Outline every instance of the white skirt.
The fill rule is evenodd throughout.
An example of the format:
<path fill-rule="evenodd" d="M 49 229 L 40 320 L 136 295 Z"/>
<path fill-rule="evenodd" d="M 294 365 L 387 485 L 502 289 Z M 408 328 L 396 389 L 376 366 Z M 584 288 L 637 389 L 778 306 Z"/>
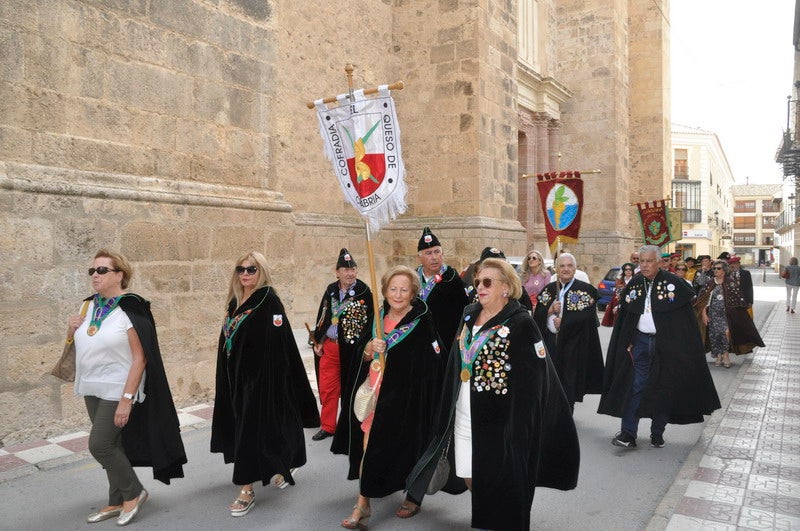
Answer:
<path fill-rule="evenodd" d="M 463 478 L 472 478 L 472 447 L 471 424 L 470 401 L 470 381 L 466 382 L 462 382 L 461 387 L 457 401 L 454 428 L 454 449 L 456 472 L 457 476 Z"/>

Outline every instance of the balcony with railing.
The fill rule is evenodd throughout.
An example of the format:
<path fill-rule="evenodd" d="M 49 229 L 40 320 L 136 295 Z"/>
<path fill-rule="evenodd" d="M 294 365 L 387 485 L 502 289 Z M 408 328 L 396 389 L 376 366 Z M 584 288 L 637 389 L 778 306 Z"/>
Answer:
<path fill-rule="evenodd" d="M 781 233 L 785 232 L 793 225 L 798 222 L 795 216 L 795 209 L 792 205 L 789 210 L 786 210 L 780 213 L 775 220 L 774 227 L 774 231 L 777 233 Z"/>
<path fill-rule="evenodd" d="M 779 204 L 774 202 L 770 199 L 771 200 L 762 200 L 762 212 L 767 213 L 779 212 L 781 208 Z"/>
<path fill-rule="evenodd" d="M 684 208 L 682 211 L 682 223 L 700 223 L 702 219 L 702 209 L 693 209 Z"/>

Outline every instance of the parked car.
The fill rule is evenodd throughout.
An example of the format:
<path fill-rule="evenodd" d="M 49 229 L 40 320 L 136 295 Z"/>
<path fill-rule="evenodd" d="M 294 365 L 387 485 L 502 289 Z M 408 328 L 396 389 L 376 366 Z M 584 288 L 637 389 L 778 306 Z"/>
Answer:
<path fill-rule="evenodd" d="M 599 282 L 597 286 L 599 298 L 597 302 L 597 307 L 599 311 L 605 311 L 606 307 L 610 302 L 614 294 L 615 284 L 620 271 L 620 267 L 612 267 L 607 273 L 603 279 Z"/>

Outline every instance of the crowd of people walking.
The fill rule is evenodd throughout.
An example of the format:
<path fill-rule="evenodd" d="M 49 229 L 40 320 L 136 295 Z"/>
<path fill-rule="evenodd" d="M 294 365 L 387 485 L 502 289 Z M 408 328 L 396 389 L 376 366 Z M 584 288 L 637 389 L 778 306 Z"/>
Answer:
<path fill-rule="evenodd" d="M 295 469 L 306 464 L 305 428 L 319 428 L 311 440 L 331 439 L 331 452 L 349 458 L 347 480 L 358 480 L 355 504 L 339 525 L 348 529 L 366 529 L 374 500 L 402 490 L 406 497 L 394 514 L 409 519 L 421 510 L 425 494 L 471 492 L 471 526 L 483 529 L 527 529 L 536 486 L 568 490 L 576 487 L 581 453 L 572 411 L 587 394 L 600 394 L 598 413 L 620 418 L 620 429 L 611 439 L 613 446 L 636 449 L 640 418 L 651 418 L 650 445 L 663 448 L 666 425 L 701 422 L 721 405 L 704 354 L 710 352 L 717 366 L 731 367 L 731 354 L 747 354 L 763 343 L 752 321 L 752 279 L 733 256 L 697 258 L 663 255 L 657 246 L 643 246 L 621 266 L 614 293 L 601 322 L 613 328 L 605 363 L 598 333 L 597 289 L 584 280 L 575 255 L 564 251 L 556 258 L 554 272 L 546 268 L 541 252 L 530 250 L 517 273 L 500 249 L 486 247 L 465 278 L 446 263 L 442 243 L 427 226 L 417 243 L 419 267 L 393 266 L 381 278 L 382 303 L 359 277 L 356 259 L 342 247 L 333 270 L 336 278 L 323 292 L 310 342 L 313 346 L 320 404 L 315 400 L 288 317 L 271 279 L 266 257 L 256 251 L 242 255 L 231 267 L 217 352 L 216 393 L 209 449 L 233 464 L 232 481 L 238 491 L 227 509 L 234 518 L 247 515 L 256 504 L 255 485 L 293 486 Z M 109 485 L 108 505 L 86 517 L 89 523 L 115 518 L 120 526 L 131 523 L 149 496 L 131 467 L 152 466 L 155 478 L 167 483 L 182 476 L 186 458 L 148 301 L 127 291 L 133 271 L 125 256 L 100 249 L 89 268 L 94 293 L 68 321 L 67 341 L 76 347 L 75 394 L 83 397 L 91 421 L 90 452 L 106 471 Z M 800 273 L 795 257 L 782 273 L 787 289 L 786 311 L 794 314 Z"/>

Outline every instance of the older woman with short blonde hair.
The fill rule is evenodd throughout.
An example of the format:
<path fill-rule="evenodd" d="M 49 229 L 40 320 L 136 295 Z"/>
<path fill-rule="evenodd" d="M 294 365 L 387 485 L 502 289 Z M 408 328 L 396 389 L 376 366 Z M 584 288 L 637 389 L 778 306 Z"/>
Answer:
<path fill-rule="evenodd" d="M 105 470 L 109 484 L 108 505 L 86 517 L 89 524 L 117 517 L 117 525 L 126 525 L 133 520 L 148 497 L 132 466 L 153 465 L 155 478 L 169 484 L 171 478 L 183 477 L 182 465 L 187 461 L 180 435 L 178 419 L 164 369 L 149 302 L 135 294 L 126 292 L 132 277 L 132 268 L 123 254 L 102 248 L 96 254 L 88 271 L 95 294 L 85 300 L 81 313 L 70 317 L 68 322 L 67 343 L 74 342 L 76 354 L 75 394 L 83 397 L 92 425 L 89 441 L 89 451 Z"/>
<path fill-rule="evenodd" d="M 528 529 L 535 486 L 540 485 L 566 490 L 573 488 L 577 482 L 579 455 L 577 435 L 568 404 L 539 332 L 528 312 L 518 301 L 522 291 L 521 283 L 512 266 L 503 260 L 488 258 L 483 261 L 473 280 L 479 301 L 465 309 L 460 330 L 448 358 L 441 404 L 437 414 L 435 435 L 426 452 L 409 475 L 407 496 L 411 498 L 439 488 L 453 495 L 471 489 L 471 527 L 487 529 Z M 442 458 L 451 463 L 449 477 L 444 487 L 431 481 Z"/>
<path fill-rule="evenodd" d="M 381 291 L 385 299 L 380 315 L 383 326 L 383 337 L 371 337 L 364 347 L 365 360 L 371 361 L 371 374 L 379 368 L 378 357 L 383 354 L 385 361 L 382 377 L 377 385 L 378 396 L 374 411 L 363 420 L 361 427 L 364 433 L 363 442 L 352 439 L 350 450 L 351 467 L 348 479 L 360 479 L 358 496 L 350 516 L 341 521 L 341 526 L 348 529 L 365 529 L 371 513 L 371 498 L 380 498 L 404 489 L 407 476 L 429 443 L 432 433 L 432 423 L 440 397 L 442 369 L 441 349 L 427 304 L 417 296 L 420 289 L 420 281 L 415 271 L 405 266 L 394 266 L 382 276 Z M 420 511 L 423 494 L 408 496 L 395 513 L 398 518 L 411 518 Z M 357 380 L 364 381 L 368 376 L 362 373 Z M 371 322 L 369 328 L 375 335 L 375 328 Z M 357 469 L 353 463 L 361 464 Z"/>

